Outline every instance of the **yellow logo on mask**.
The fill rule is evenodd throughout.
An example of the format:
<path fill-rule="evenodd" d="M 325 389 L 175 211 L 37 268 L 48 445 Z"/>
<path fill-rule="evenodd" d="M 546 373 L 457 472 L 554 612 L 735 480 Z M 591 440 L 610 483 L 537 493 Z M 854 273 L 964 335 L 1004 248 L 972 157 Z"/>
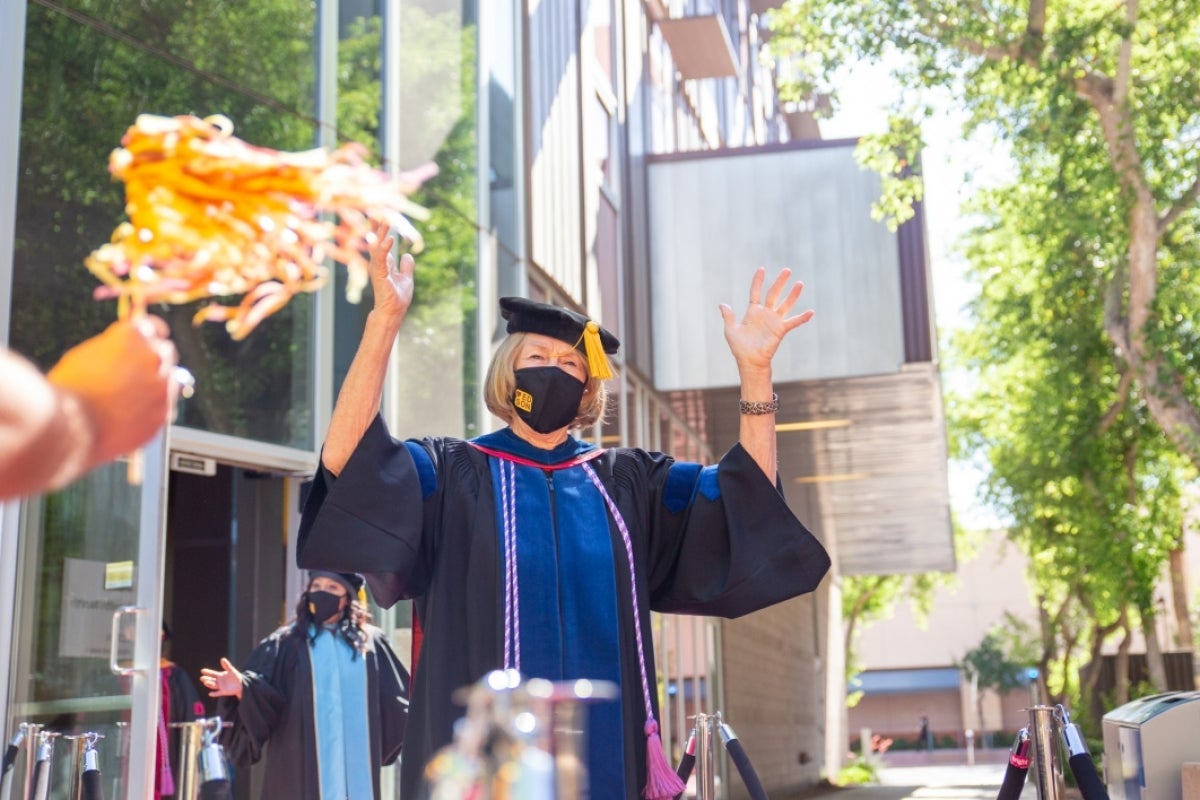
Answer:
<path fill-rule="evenodd" d="M 528 413 L 532 410 L 533 400 L 532 395 L 525 391 L 518 389 L 515 394 L 513 402 L 515 407 L 520 410 Z"/>

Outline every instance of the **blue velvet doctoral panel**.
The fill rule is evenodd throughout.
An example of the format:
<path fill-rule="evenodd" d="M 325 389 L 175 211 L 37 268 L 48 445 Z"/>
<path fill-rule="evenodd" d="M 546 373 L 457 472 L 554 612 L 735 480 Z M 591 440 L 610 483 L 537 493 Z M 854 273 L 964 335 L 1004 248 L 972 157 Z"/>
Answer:
<path fill-rule="evenodd" d="M 479 445 L 545 464 L 546 469 L 491 457 L 489 464 L 495 489 L 500 553 L 505 552 L 501 469 L 511 464 L 516 500 L 515 526 L 521 675 L 558 681 L 585 678 L 620 683 L 620 655 L 613 542 L 606 505 L 581 466 L 557 469 L 550 467 L 595 449 L 574 439 L 552 451 L 537 450 L 506 430 L 474 440 Z M 590 797 L 622 797 L 625 789 L 621 710 L 618 702 L 601 702 L 588 707 L 587 744 Z"/>
<path fill-rule="evenodd" d="M 313 679 L 312 689 L 316 740 L 319 758 L 317 764 L 322 797 L 356 800 L 374 800 L 374 775 L 367 744 L 370 740 L 366 659 L 343 638 L 328 628 L 318 629 L 310 624 L 311 647 L 310 651 Z"/>

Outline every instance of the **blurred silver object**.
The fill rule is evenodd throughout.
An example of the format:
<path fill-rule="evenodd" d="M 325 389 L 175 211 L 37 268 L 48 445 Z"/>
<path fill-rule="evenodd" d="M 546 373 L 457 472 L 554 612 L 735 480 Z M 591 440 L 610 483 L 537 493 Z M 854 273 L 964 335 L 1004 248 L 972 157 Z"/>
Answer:
<path fill-rule="evenodd" d="M 1056 754 L 1058 740 L 1055 735 L 1055 710 L 1052 706 L 1038 705 L 1028 709 L 1030 717 L 1030 732 L 1033 745 L 1033 755 L 1031 767 L 1035 774 L 1035 782 L 1039 800 L 1060 800 L 1064 795 L 1065 790 L 1060 761 Z"/>
<path fill-rule="evenodd" d="M 202 718 L 192 721 L 171 723 L 170 727 L 180 729 L 179 774 L 176 779 L 176 797 L 180 800 L 195 800 L 199 797 L 201 786 L 213 781 L 229 780 L 229 771 L 222 746 L 217 741 L 223 727 L 228 727 L 231 723 L 224 723 L 218 715 L 210 718 Z"/>
<path fill-rule="evenodd" d="M 614 699 L 619 695 L 615 683 L 589 680 L 553 682 L 541 679 L 523 679 L 516 670 L 496 670 L 485 675 L 479 682 L 456 693 L 456 700 L 466 706 L 466 715 L 455 724 L 454 742 L 436 753 L 425 769 L 429 800 L 464 800 L 469 797 L 484 800 L 581 800 L 588 796 L 586 760 L 586 704 Z"/>

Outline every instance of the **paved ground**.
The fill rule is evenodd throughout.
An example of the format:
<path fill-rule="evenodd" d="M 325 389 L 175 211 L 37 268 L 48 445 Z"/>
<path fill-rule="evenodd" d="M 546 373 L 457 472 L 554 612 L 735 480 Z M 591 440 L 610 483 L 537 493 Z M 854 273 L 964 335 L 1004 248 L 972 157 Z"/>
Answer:
<path fill-rule="evenodd" d="M 1004 776 L 1005 763 L 977 763 L 973 766 L 938 764 L 907 766 L 891 766 L 881 769 L 879 785 L 848 787 L 824 787 L 788 796 L 774 797 L 770 800 L 909 800 L 994 800 Z M 1034 791 L 1027 788 L 1030 797 L 1034 797 Z"/>
<path fill-rule="evenodd" d="M 959 765 L 943 765 L 892 767 L 880 771 L 880 785 L 850 789 L 836 790 L 838 800 L 900 800 L 904 798 L 937 798 L 941 800 L 994 800 L 1004 777 L 1005 764 L 977 764 L 973 766 Z"/>
<path fill-rule="evenodd" d="M 829 786 L 806 790 L 802 793 L 773 797 L 769 800 L 994 800 L 1003 782 L 1009 751 L 993 751 L 981 754 L 969 765 L 964 752 L 959 751 L 958 757 L 948 753 L 942 758 L 931 758 L 927 756 L 890 754 L 880 772 L 880 782 L 871 786 L 839 787 Z M 1033 797 L 1037 791 L 1027 786 L 1022 795 Z"/>

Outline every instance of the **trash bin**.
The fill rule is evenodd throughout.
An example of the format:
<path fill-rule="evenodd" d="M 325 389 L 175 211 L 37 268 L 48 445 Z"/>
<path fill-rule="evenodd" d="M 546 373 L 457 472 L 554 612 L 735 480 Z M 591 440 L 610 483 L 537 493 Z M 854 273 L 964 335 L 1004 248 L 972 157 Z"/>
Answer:
<path fill-rule="evenodd" d="M 1181 769 L 1184 762 L 1200 760 L 1200 691 L 1178 691 L 1153 695 L 1131 701 L 1105 714 L 1102 721 L 1104 747 L 1103 766 L 1110 800 L 1178 800 L 1182 795 Z"/>

